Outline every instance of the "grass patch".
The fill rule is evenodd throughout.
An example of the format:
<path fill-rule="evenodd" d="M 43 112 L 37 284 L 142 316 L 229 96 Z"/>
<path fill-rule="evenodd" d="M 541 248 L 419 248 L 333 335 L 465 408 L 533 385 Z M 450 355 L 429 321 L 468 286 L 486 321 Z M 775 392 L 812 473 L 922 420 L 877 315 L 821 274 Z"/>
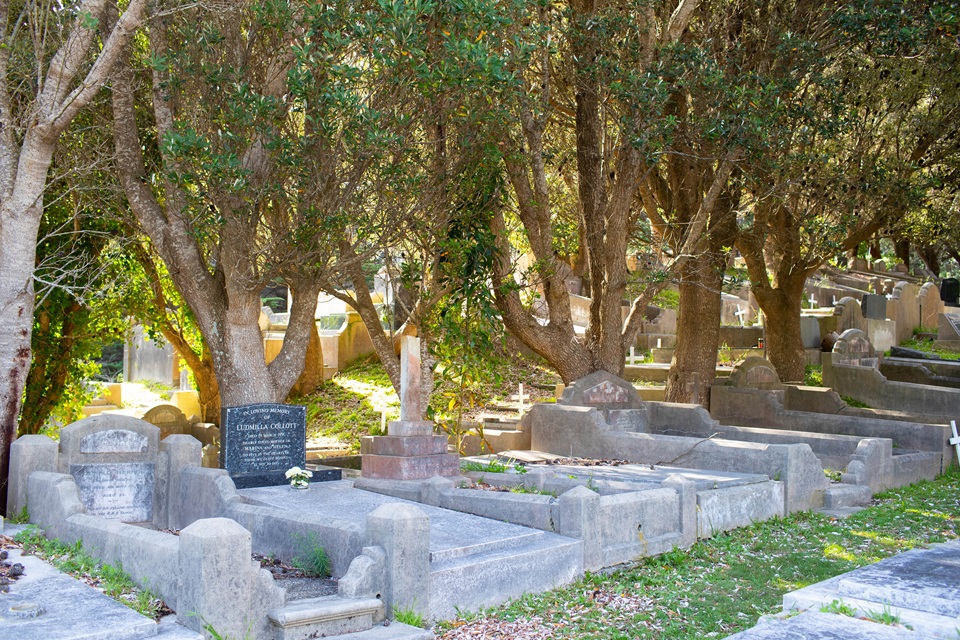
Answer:
<path fill-rule="evenodd" d="M 79 541 L 73 545 L 68 545 L 58 540 L 50 540 L 44 537 L 39 528 L 31 526 L 15 536 L 14 540 L 23 547 L 23 554 L 32 554 L 44 560 L 58 569 L 90 584 L 116 600 L 145 616 L 155 619 L 165 610 L 163 603 L 157 595 L 136 585 L 121 567 L 101 563 L 85 552 Z"/>
<path fill-rule="evenodd" d="M 501 463 L 495 461 L 481 462 L 470 460 L 460 460 L 461 471 L 471 472 L 508 473 L 508 467 Z"/>
<path fill-rule="evenodd" d="M 390 382 L 389 378 L 375 355 L 354 362 L 310 395 L 294 401 L 307 405 L 307 438 L 317 436 L 335 437 L 355 451 L 359 450 L 360 438 L 367 435 L 380 435 L 381 411 L 386 411 L 388 421 L 399 419 L 399 399 Z"/>
<path fill-rule="evenodd" d="M 537 628 L 549 630 L 550 638 L 641 638 L 694 639 L 725 636 L 753 626 L 760 615 L 779 613 L 783 594 L 913 548 L 957 538 L 960 531 L 960 472 L 956 468 L 935 482 L 924 482 L 876 495 L 873 506 L 841 521 L 816 513 L 803 513 L 727 533 L 698 543 L 687 551 L 676 551 L 643 560 L 623 570 L 607 574 L 589 574 L 567 587 L 540 594 L 529 594 L 496 609 L 439 624 L 437 633 L 448 640 L 468 638 L 486 625 L 519 626 L 536 619 Z"/>
<path fill-rule="evenodd" d="M 804 386 L 823 387 L 822 368 L 820 365 L 806 365 L 804 375 Z"/>
<path fill-rule="evenodd" d="M 922 340 L 916 338 L 912 338 L 902 342 L 900 346 L 929 353 L 937 354 L 948 359 L 960 360 L 960 351 L 948 348 L 943 346 L 936 341 Z M 930 331 L 936 333 L 936 328 Z"/>
<path fill-rule="evenodd" d="M 856 408 L 871 408 L 868 404 L 849 396 L 841 396 L 841 398 L 848 406 Z"/>
<path fill-rule="evenodd" d="M 395 605 L 392 611 L 394 620 L 401 623 L 420 628 L 426 628 L 426 622 L 424 616 L 412 608 L 404 609 L 398 609 Z"/>
<path fill-rule="evenodd" d="M 303 571 L 307 577 L 328 577 L 331 573 L 331 562 L 328 554 L 320 544 L 316 534 L 311 532 L 305 535 L 301 534 L 295 534 L 295 541 L 299 553 L 290 561 L 292 566 Z"/>

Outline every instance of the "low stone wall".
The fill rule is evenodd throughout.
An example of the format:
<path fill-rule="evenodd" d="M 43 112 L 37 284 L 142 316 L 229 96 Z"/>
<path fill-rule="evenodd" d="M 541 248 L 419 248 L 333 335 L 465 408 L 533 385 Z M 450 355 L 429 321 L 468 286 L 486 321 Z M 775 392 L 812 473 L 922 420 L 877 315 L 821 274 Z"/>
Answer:
<path fill-rule="evenodd" d="M 797 395 L 793 400 L 795 405 L 800 405 L 799 397 L 812 398 L 811 410 L 805 411 L 784 409 L 784 401 L 791 399 L 791 387 L 782 392 L 751 388 L 715 387 L 711 388 L 711 415 L 723 424 L 775 430 L 868 438 L 888 438 L 896 449 L 939 453 L 941 473 L 952 464 L 953 450 L 949 444 L 950 426 L 902 421 L 867 410 L 842 409 L 844 415 L 816 412 L 817 408 L 830 409 L 838 403 L 847 407 L 835 392 L 824 389 L 829 394 L 809 394 L 794 390 Z M 864 415 L 845 415 L 849 412 Z"/>
<path fill-rule="evenodd" d="M 608 424 L 601 413 L 593 408 L 538 404 L 532 410 L 530 416 L 531 443 L 533 449 L 563 456 L 575 455 L 584 457 L 603 458 L 613 456 L 642 464 L 670 465 L 730 472 L 766 474 L 770 479 L 785 482 L 784 500 L 786 513 L 815 509 L 822 507 L 827 483 L 821 464 L 807 444 L 769 444 L 734 442 L 715 439 L 657 435 L 630 431 Z M 652 432 L 661 427 L 659 420 L 647 425 Z"/>
<path fill-rule="evenodd" d="M 224 469 L 186 468 L 180 473 L 180 492 L 177 498 L 177 510 L 184 526 L 203 518 L 222 517 L 234 520 L 250 532 L 255 550 L 265 555 L 273 554 L 280 559 L 290 559 L 299 553 L 298 541 L 308 535 L 315 536 L 317 543 L 329 552 L 333 576 L 341 576 L 346 572 L 352 560 L 361 553 L 364 542 L 364 533 L 362 528 L 351 522 L 313 516 L 309 514 L 289 512 L 245 502 L 237 492 L 234 483 Z"/>
<path fill-rule="evenodd" d="M 167 605 L 176 611 L 179 623 L 200 633 L 204 624 L 209 624 L 224 636 L 265 638 L 274 635 L 266 612 L 284 605 L 284 590 L 275 584 L 271 575 L 251 558 L 251 535 L 235 522 L 221 518 L 199 520 L 181 530 L 178 536 L 88 515 L 84 511 L 74 479 L 71 475 L 39 471 L 31 474 L 28 480 L 28 507 L 32 521 L 44 528 L 46 535 L 68 543 L 80 542 L 91 555 L 107 563 L 119 565 L 137 583 L 158 593 Z"/>
<path fill-rule="evenodd" d="M 874 408 L 885 409 L 922 414 L 929 414 L 948 417 L 955 417 L 960 407 L 960 389 L 954 389 L 907 383 L 889 381 L 875 368 L 834 363 L 830 357 L 823 357 L 823 383 L 842 395 L 852 397 Z"/>

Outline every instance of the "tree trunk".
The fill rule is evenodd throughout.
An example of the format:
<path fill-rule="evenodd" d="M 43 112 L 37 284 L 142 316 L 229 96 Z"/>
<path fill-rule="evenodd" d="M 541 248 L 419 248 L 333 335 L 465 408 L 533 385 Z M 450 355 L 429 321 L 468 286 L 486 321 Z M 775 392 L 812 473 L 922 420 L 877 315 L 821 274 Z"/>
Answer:
<path fill-rule="evenodd" d="M 781 284 L 781 287 L 755 291 L 754 294 L 766 317 L 765 342 L 768 360 L 773 364 L 782 382 L 800 382 L 804 381 L 805 361 L 800 322 L 800 313 L 803 290 L 803 286 Z"/>
<path fill-rule="evenodd" d="M 291 390 L 290 396 L 304 397 L 312 393 L 324 382 L 324 367 L 322 347 L 318 331 L 314 321 L 305 358 L 304 370 Z"/>
<path fill-rule="evenodd" d="M 669 402 L 686 402 L 706 405 L 709 399 L 709 389 L 715 376 L 719 341 L 719 323 L 721 308 L 721 289 L 725 259 L 723 254 L 712 254 L 708 253 L 688 262 L 681 271 L 680 293 L 676 347 L 667 380 L 665 400 Z"/>

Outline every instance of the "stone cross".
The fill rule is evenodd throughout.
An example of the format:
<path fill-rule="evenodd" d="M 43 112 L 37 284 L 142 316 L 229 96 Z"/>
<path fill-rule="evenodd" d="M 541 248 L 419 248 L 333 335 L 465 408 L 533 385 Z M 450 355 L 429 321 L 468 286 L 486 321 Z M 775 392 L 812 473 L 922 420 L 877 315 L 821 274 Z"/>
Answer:
<path fill-rule="evenodd" d="M 420 339 L 415 336 L 402 336 L 401 341 L 401 350 L 400 363 L 401 367 L 400 402 L 400 421 L 418 421 L 422 420 L 420 393 L 421 368 L 420 349 Z"/>
<path fill-rule="evenodd" d="M 524 415 L 525 410 L 524 401 L 530 397 L 529 395 L 525 395 L 524 392 L 523 383 L 519 383 L 519 386 L 517 398 L 519 402 L 519 410 L 518 412 L 521 417 Z"/>
<path fill-rule="evenodd" d="M 742 309 L 738 303 L 737 307 L 737 311 L 734 315 L 738 318 L 741 327 L 745 326 L 744 316 L 748 313 Z"/>
<path fill-rule="evenodd" d="M 960 437 L 955 420 L 951 420 L 951 425 L 953 436 L 954 437 L 949 440 L 949 444 L 955 446 L 958 458 L 958 461 L 960 461 Z"/>
<path fill-rule="evenodd" d="M 833 295 L 832 298 L 832 303 L 831 303 L 833 307 L 836 307 L 837 303 L 837 299 L 835 295 Z"/>
<path fill-rule="evenodd" d="M 816 299 L 814 295 L 811 293 L 809 298 L 808 301 L 810 305 L 810 309 L 814 309 L 818 307 L 818 304 Z"/>

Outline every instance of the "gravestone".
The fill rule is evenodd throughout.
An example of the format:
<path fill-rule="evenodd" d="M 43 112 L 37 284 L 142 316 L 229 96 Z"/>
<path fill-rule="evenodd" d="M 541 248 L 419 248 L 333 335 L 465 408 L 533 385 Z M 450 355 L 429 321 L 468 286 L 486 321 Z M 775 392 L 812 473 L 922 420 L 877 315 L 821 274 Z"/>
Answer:
<path fill-rule="evenodd" d="M 801 316 L 800 321 L 801 334 L 804 347 L 808 349 L 820 348 L 822 338 L 821 337 L 819 320 L 815 317 L 809 316 Z"/>
<path fill-rule="evenodd" d="M 946 278 L 941 282 L 940 291 L 940 296 L 945 305 L 955 307 L 960 306 L 960 281 L 956 278 Z"/>
<path fill-rule="evenodd" d="M 938 315 L 938 341 L 960 341 L 960 316 L 943 313 Z"/>
<path fill-rule="evenodd" d="M 159 429 L 153 425 L 127 416 L 101 414 L 73 423 L 60 430 L 60 451 L 58 465 L 61 472 L 71 474 L 76 482 L 81 501 L 89 515 L 127 522 L 152 522 L 154 514 L 154 499 L 159 436 Z"/>
<path fill-rule="evenodd" d="M 736 387 L 779 388 L 780 380 L 775 368 L 767 359 L 757 356 L 747 358 L 733 370 L 729 379 L 729 385 Z"/>
<path fill-rule="evenodd" d="M 886 319 L 887 305 L 887 299 L 884 295 L 868 294 L 864 294 L 861 305 L 863 316 L 868 319 L 873 319 L 882 320 Z"/>
<path fill-rule="evenodd" d="M 142 420 L 154 425 L 160 429 L 160 441 L 170 435 L 179 434 L 191 434 L 191 424 L 181 410 L 176 406 L 169 404 L 162 404 L 151 408 L 143 415 Z"/>
<path fill-rule="evenodd" d="M 877 368 L 879 364 L 876 352 L 865 333 L 856 329 L 849 329 L 841 334 L 833 349 L 833 364 L 870 367 Z"/>
<path fill-rule="evenodd" d="M 368 436 L 361 439 L 361 474 L 366 478 L 405 480 L 418 480 L 441 476 L 460 476 L 459 455 L 448 453 L 448 441 L 446 436 L 434 434 L 432 421 L 422 420 L 420 400 L 420 339 L 414 336 L 402 336 L 401 341 L 401 401 L 400 420 L 388 423 L 388 436 Z"/>
<path fill-rule="evenodd" d="M 270 404 L 266 403 L 223 408 L 221 420 L 221 446 L 220 459 L 221 467 L 226 469 L 238 488 L 282 485 L 289 483 L 284 473 L 293 466 L 305 467 L 306 457 L 306 407 L 298 405 Z"/>
<path fill-rule="evenodd" d="M 600 370 L 592 373 L 576 381 L 566 388 L 557 403 L 561 405 L 594 407 L 603 410 L 619 410 L 642 409 L 643 403 L 638 393 L 631 383 L 605 371 Z"/>

